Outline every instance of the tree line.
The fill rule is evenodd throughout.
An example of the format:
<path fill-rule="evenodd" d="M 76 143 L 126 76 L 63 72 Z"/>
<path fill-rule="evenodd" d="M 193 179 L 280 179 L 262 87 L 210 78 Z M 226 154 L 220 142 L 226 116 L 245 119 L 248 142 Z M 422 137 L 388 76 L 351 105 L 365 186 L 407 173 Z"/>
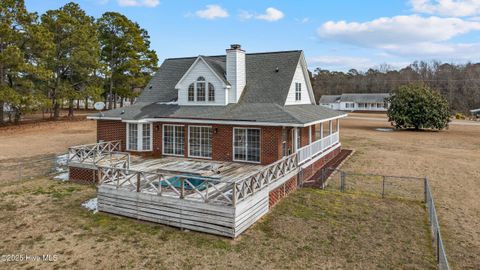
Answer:
<path fill-rule="evenodd" d="M 147 84 L 157 67 L 158 58 L 155 51 L 151 50 L 148 32 L 122 14 L 114 12 L 107 12 L 97 19 L 90 16 L 76 3 L 71 2 L 58 9 L 48 11 L 41 15 L 27 10 L 23 0 L 1 0 L 0 5 L 0 124 L 4 123 L 4 107 L 9 108 L 13 114 L 11 121 L 18 122 L 23 114 L 36 111 L 49 111 L 53 119 L 60 118 L 60 109 L 65 105 L 69 108 L 69 117 L 73 117 L 75 105 L 84 100 L 87 110 L 89 101 L 106 101 L 109 108 L 116 107 L 117 99 L 134 98 L 138 93 L 137 89 L 141 89 Z"/>
<path fill-rule="evenodd" d="M 395 70 L 387 65 L 381 65 L 380 67 L 363 72 L 352 69 L 347 72 L 330 71 L 317 68 L 311 78 L 317 102 L 321 95 L 349 93 L 380 93 L 391 92 L 402 86 L 414 83 L 422 83 L 431 88 L 436 90 L 448 100 L 450 107 L 453 112 L 461 112 L 468 113 L 469 109 L 480 108 L 480 63 L 454 64 L 443 63 L 438 61 L 424 62 L 426 61 L 416 61 L 408 66 L 399 70 Z"/>

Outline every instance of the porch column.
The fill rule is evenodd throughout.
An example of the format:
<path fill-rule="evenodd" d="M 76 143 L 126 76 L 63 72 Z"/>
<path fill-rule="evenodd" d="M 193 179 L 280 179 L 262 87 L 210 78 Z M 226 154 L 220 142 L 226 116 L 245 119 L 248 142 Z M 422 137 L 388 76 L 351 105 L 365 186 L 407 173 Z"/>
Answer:
<path fill-rule="evenodd" d="M 337 119 L 337 133 L 339 133 L 340 129 L 340 119 L 341 118 Z"/>
<path fill-rule="evenodd" d="M 334 121 L 330 120 L 329 123 L 329 135 L 333 134 L 332 133 L 333 122 L 332 124 L 332 122 Z"/>
<path fill-rule="evenodd" d="M 296 128 L 293 128 L 294 135 L 293 138 L 293 142 L 294 152 L 296 152 L 299 146 L 298 145 L 298 128 L 294 127 Z"/>
<path fill-rule="evenodd" d="M 309 144 L 313 143 L 312 142 L 312 126 L 309 126 Z"/>
<path fill-rule="evenodd" d="M 320 123 L 320 139 L 323 139 L 323 123 L 324 122 Z"/>

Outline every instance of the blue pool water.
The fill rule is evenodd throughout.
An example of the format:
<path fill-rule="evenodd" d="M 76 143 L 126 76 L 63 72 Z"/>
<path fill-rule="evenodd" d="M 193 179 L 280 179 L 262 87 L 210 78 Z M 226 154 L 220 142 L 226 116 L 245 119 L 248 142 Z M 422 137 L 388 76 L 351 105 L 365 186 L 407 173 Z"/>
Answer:
<path fill-rule="evenodd" d="M 187 178 L 188 181 L 198 190 L 204 190 L 206 187 L 204 182 L 206 181 L 199 179 L 193 177 L 191 178 Z M 168 180 L 175 188 L 180 189 L 182 184 L 181 181 L 180 177 L 176 176 L 168 179 Z M 185 180 L 184 185 L 184 189 L 187 190 L 191 190 L 193 189 Z M 162 182 L 162 187 L 169 187 L 168 183 Z"/>

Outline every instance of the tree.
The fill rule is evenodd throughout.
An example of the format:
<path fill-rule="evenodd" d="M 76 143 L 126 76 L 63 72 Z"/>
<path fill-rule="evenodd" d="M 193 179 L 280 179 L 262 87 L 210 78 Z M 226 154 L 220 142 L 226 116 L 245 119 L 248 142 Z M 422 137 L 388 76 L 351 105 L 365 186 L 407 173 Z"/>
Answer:
<path fill-rule="evenodd" d="M 52 101 L 54 114 L 53 115 L 54 119 L 58 119 L 60 111 L 60 100 L 64 98 L 68 100 L 69 104 L 69 117 L 73 116 L 73 100 L 87 96 L 85 91 L 97 82 L 95 73 L 99 66 L 99 44 L 97 36 L 97 28 L 94 19 L 85 13 L 78 4 L 73 3 L 69 3 L 59 9 L 47 11 L 41 18 L 41 25 L 53 36 L 53 53 L 46 55 L 44 60 L 47 67 L 53 75 L 44 82 Z"/>
<path fill-rule="evenodd" d="M 388 114 L 389 120 L 396 128 L 413 128 L 416 130 L 427 128 L 440 130 L 448 127 L 448 123 L 450 122 L 450 111 L 448 101 L 438 92 L 423 84 L 417 83 L 418 84 L 413 84 L 402 86 L 392 93 L 391 97 L 386 100 L 390 103 L 387 114 Z"/>
<path fill-rule="evenodd" d="M 107 88 L 108 107 L 116 106 L 116 102 L 112 106 L 114 100 L 118 94 L 123 98 L 132 96 L 133 89 L 145 86 L 153 73 L 156 69 L 158 59 L 155 51 L 149 49 L 150 45 L 149 37 L 147 31 L 141 28 L 138 24 L 131 21 L 125 16 L 115 12 L 107 12 L 98 20 L 99 32 L 99 38 L 101 45 L 101 59 L 106 68 L 105 76 Z"/>
<path fill-rule="evenodd" d="M 48 54 L 49 35 L 38 25 L 37 15 L 26 10 L 23 0 L 7 0 L 0 2 L 0 115 L 0 124 L 4 122 L 3 108 L 5 103 L 13 110 L 15 122 L 19 121 L 21 114 L 28 112 L 37 110 L 45 107 L 48 102 L 42 92 L 35 88 L 34 80 L 47 77 L 48 73 L 39 61 L 39 56 Z"/>

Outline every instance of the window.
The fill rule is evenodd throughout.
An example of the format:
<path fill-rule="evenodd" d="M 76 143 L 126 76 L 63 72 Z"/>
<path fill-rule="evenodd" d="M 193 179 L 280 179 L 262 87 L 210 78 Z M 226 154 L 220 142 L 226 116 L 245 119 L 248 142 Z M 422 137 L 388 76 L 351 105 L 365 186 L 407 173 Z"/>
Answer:
<path fill-rule="evenodd" d="M 377 106 L 377 108 L 384 108 L 384 103 L 378 103 Z"/>
<path fill-rule="evenodd" d="M 188 101 L 194 101 L 195 96 L 194 95 L 194 91 L 195 91 L 194 87 L 194 83 L 190 84 L 190 85 L 188 89 Z"/>
<path fill-rule="evenodd" d="M 208 84 L 208 101 L 215 101 L 215 90 L 213 84 L 209 83 Z"/>
<path fill-rule="evenodd" d="M 138 136 L 137 124 L 129 123 L 128 126 L 128 150 L 138 150 L 137 146 Z"/>
<path fill-rule="evenodd" d="M 301 83 L 295 83 L 295 100 L 297 101 L 301 101 L 301 85 L 302 87 Z"/>
<path fill-rule="evenodd" d="M 193 126 L 189 126 L 189 156 L 193 157 L 212 158 L 212 127 Z"/>
<path fill-rule="evenodd" d="M 205 101 L 205 99 L 206 85 L 205 78 L 201 76 L 201 77 L 198 78 L 196 83 L 196 87 L 197 101 Z"/>
<path fill-rule="evenodd" d="M 152 151 L 152 128 L 150 123 L 139 124 L 135 123 L 127 123 L 127 150 L 136 151 Z"/>
<path fill-rule="evenodd" d="M 175 155 L 184 156 L 184 127 L 179 125 L 163 125 L 163 154 L 168 155 Z"/>
<path fill-rule="evenodd" d="M 214 102 L 215 100 L 215 88 L 213 84 L 209 82 L 206 81 L 205 77 L 201 76 L 199 77 L 198 77 L 196 81 L 189 85 L 187 92 L 187 99 L 190 103 L 191 102 L 195 101 L 204 102 L 208 99 L 209 102 Z"/>
<path fill-rule="evenodd" d="M 297 150 L 301 148 L 301 128 L 297 128 Z"/>
<path fill-rule="evenodd" d="M 260 162 L 260 129 L 235 128 L 234 129 L 234 160 L 237 161 Z"/>

